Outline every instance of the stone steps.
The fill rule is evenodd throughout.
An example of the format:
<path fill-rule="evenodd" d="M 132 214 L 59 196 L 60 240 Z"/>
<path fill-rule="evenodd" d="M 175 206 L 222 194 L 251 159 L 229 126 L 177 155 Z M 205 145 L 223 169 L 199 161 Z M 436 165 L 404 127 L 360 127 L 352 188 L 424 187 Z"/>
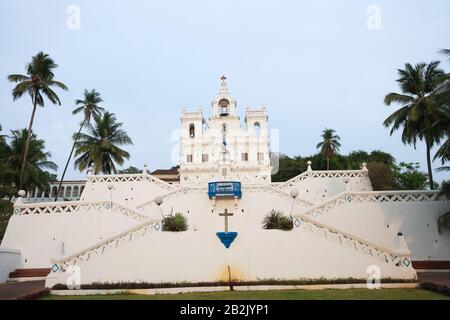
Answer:
<path fill-rule="evenodd" d="M 45 279 L 50 272 L 52 270 L 49 268 L 36 268 L 32 269 L 17 269 L 9 274 L 9 280 L 12 281 L 21 282 L 26 281 L 45 280 Z"/>

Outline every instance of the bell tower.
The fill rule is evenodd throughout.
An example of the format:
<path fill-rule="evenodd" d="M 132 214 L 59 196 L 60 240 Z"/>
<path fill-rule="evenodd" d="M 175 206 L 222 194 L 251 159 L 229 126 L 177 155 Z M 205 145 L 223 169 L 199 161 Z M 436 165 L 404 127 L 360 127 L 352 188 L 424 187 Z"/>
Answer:
<path fill-rule="evenodd" d="M 227 84 L 226 80 L 228 79 L 224 76 L 220 77 L 221 83 L 219 94 L 219 96 L 215 98 L 212 102 L 212 117 L 218 117 L 225 118 L 230 116 L 234 116 L 236 113 L 236 103 L 235 99 L 230 96 L 229 93 Z"/>

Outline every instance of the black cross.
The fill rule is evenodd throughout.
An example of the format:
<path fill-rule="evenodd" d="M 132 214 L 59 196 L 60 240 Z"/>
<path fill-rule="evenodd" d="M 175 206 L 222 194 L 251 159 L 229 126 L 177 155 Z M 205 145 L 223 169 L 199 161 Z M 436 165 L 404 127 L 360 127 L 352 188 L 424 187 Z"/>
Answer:
<path fill-rule="evenodd" d="M 226 208 L 224 213 L 219 213 L 219 216 L 223 216 L 225 219 L 225 232 L 228 232 L 228 218 L 229 216 L 233 216 L 235 214 L 231 213 L 228 213 L 228 211 Z"/>

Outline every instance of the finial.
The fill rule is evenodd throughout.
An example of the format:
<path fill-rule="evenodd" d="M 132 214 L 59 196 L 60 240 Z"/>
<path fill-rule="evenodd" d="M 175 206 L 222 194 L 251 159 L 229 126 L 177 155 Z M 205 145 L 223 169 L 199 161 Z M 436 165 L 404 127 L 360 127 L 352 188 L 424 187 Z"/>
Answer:
<path fill-rule="evenodd" d="M 226 84 L 227 77 L 224 75 L 222 75 L 221 80 L 221 86 L 219 94 L 222 96 L 224 96 L 228 95 L 228 91 L 227 82 Z"/>
<path fill-rule="evenodd" d="M 144 162 L 143 167 L 144 165 L 143 173 L 146 174 L 148 173 L 148 163 L 146 162 Z"/>
<path fill-rule="evenodd" d="M 363 162 L 362 165 L 362 170 L 364 171 L 368 171 L 367 167 L 367 163 Z"/>
<path fill-rule="evenodd" d="M 297 189 L 294 188 L 290 190 L 290 196 L 295 199 L 298 195 L 299 193 Z"/>
<path fill-rule="evenodd" d="M 17 200 L 16 198 L 15 205 L 22 205 L 24 203 L 23 198 L 24 196 L 25 198 L 26 192 L 25 190 L 19 190 L 18 192 L 18 196 L 19 196 Z"/>

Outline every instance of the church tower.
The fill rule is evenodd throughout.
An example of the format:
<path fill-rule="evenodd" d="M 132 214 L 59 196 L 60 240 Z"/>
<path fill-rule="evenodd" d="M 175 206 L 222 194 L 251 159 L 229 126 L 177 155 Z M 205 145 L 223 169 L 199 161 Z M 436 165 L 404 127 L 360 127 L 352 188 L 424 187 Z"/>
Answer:
<path fill-rule="evenodd" d="M 245 112 L 245 122 L 243 126 L 237 113 L 237 104 L 235 99 L 230 96 L 225 76 L 221 76 L 219 95 L 212 100 L 212 113 L 207 123 L 204 119 L 202 111 L 190 112 L 183 109 L 181 118 L 182 128 L 182 135 L 180 145 L 180 184 L 198 184 L 202 185 L 214 181 L 239 181 L 246 184 L 262 184 L 271 182 L 271 172 L 268 131 L 267 127 L 268 117 L 266 107 L 255 109 L 247 108 Z"/>

